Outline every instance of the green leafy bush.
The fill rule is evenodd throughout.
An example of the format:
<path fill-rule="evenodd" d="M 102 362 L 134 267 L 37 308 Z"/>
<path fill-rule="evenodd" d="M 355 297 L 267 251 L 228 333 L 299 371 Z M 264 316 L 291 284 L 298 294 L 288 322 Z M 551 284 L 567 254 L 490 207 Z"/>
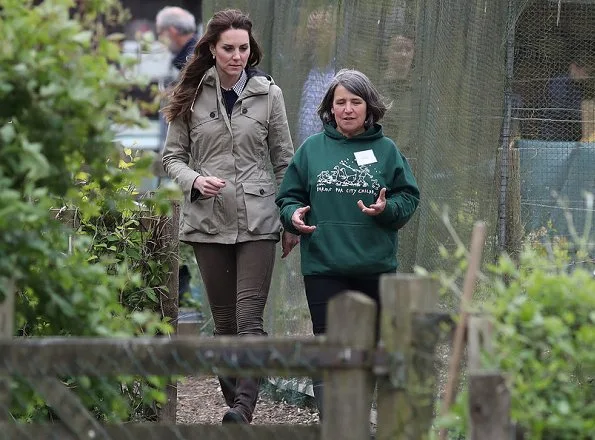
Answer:
<path fill-rule="evenodd" d="M 595 282 L 591 265 L 573 267 L 572 260 L 581 259 L 581 252 L 571 255 L 564 243 L 552 243 L 549 252 L 544 253 L 541 246 L 528 246 L 521 255 L 518 267 L 505 257 L 493 269 L 496 278 L 492 282 L 494 297 L 486 307 L 495 322 L 495 364 L 509 378 L 512 395 L 512 417 L 528 430 L 532 439 L 590 439 L 595 431 L 595 388 L 590 380 L 595 374 Z"/>
<path fill-rule="evenodd" d="M 138 228 L 141 222 L 167 213 L 171 193 L 164 192 L 140 198 L 135 189 L 148 173 L 150 158 L 134 159 L 118 149 L 114 142 L 114 125 L 143 124 L 137 105 L 123 96 L 131 85 L 119 71 L 122 61 L 117 36 L 105 36 L 105 27 L 122 18 L 121 6 L 114 0 L 90 1 L 76 11 L 74 1 L 46 0 L 36 5 L 30 0 L 0 0 L 0 33 L 3 37 L 0 53 L 0 302 L 11 285 L 16 287 L 16 333 L 20 336 L 135 336 L 169 332 L 171 328 L 156 312 L 160 294 L 165 293 L 163 267 L 166 256 L 158 251 L 150 254 L 154 232 Z M 127 420 L 134 417 L 138 407 L 163 401 L 164 378 L 121 378 L 108 379 L 64 378 L 65 382 L 100 419 Z M 14 383 L 14 417 L 21 420 L 44 420 L 52 417 L 51 411 L 26 383 Z M 75 232 L 50 216 L 52 208 L 77 209 L 81 223 Z M 68 235 L 76 235 L 73 250 L 68 247 Z"/>
<path fill-rule="evenodd" d="M 526 431 L 526 438 L 537 440 L 591 439 L 595 430 L 595 387 L 592 380 L 595 375 L 595 294 L 594 261 L 589 252 L 588 234 L 581 237 L 575 235 L 573 240 L 554 238 L 542 235 L 529 237 L 516 262 L 504 254 L 484 271 L 473 308 L 486 314 L 494 324 L 494 355 L 484 357 L 485 368 L 500 370 L 507 379 L 512 397 L 511 418 Z M 460 393 L 452 413 L 442 418 L 441 423 L 452 428 L 453 432 L 467 432 L 467 392 Z M 457 283 L 450 274 L 437 274 L 445 286 L 451 287 Z M 461 250 L 457 255 L 465 255 Z"/>

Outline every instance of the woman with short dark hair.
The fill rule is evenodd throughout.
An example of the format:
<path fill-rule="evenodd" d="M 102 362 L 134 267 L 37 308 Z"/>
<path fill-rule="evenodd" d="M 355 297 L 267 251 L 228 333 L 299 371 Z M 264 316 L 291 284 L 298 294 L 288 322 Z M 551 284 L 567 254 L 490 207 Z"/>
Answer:
<path fill-rule="evenodd" d="M 309 137 L 297 151 L 287 170 L 276 200 L 281 212 L 281 220 L 286 229 L 300 235 L 301 266 L 314 335 L 323 334 L 326 330 L 326 314 L 329 301 L 339 293 L 349 290 L 361 291 L 379 304 L 379 278 L 384 273 L 396 272 L 397 266 L 398 230 L 408 222 L 418 206 L 420 195 L 416 182 L 408 163 L 393 141 L 384 135 L 379 124 L 387 109 L 380 95 L 367 76 L 356 70 L 343 69 L 336 74 L 319 106 L 318 113 L 324 125 L 324 131 Z M 322 407 L 322 382 L 313 380 L 314 392 L 320 413 Z"/>

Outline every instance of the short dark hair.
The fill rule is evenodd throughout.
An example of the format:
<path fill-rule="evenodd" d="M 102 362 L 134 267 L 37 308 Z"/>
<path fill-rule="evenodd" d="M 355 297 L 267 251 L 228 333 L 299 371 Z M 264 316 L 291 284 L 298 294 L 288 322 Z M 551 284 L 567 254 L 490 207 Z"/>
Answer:
<path fill-rule="evenodd" d="M 331 111 L 333 105 L 334 93 L 338 85 L 341 85 L 350 92 L 360 97 L 366 102 L 367 110 L 366 119 L 364 125 L 366 130 L 382 119 L 389 107 L 388 105 L 384 103 L 382 97 L 368 77 L 363 73 L 357 70 L 349 69 L 341 69 L 334 77 L 317 110 L 318 115 L 324 124 L 336 121 Z"/>

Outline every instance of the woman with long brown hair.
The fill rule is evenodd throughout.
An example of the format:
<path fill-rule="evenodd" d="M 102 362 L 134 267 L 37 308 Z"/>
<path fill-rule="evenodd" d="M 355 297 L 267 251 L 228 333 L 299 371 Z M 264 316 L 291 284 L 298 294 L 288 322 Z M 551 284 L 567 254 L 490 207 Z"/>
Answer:
<path fill-rule="evenodd" d="M 181 240 L 192 245 L 206 290 L 215 325 L 214 335 L 266 335 L 263 328 L 263 313 L 269 291 L 275 257 L 276 243 L 282 238 L 283 258 L 297 243 L 297 236 L 281 231 L 278 208 L 275 204 L 276 187 L 280 184 L 293 152 L 282 92 L 270 77 L 255 68 L 261 60 L 262 52 L 252 34 L 252 23 L 247 15 L 238 10 L 228 9 L 216 13 L 207 24 L 206 32 L 198 42 L 193 56 L 182 70 L 180 80 L 172 91 L 168 105 L 163 111 L 169 125 L 162 163 L 169 176 L 179 184 L 184 194 L 180 235 Z M 259 379 L 220 377 L 221 389 L 229 409 L 223 417 L 223 422 L 250 423 L 259 393 Z"/>

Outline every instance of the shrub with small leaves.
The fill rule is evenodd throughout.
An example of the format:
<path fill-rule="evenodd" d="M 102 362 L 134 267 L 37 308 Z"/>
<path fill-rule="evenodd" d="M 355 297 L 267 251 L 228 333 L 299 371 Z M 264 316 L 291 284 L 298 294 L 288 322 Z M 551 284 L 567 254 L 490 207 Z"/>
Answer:
<path fill-rule="evenodd" d="M 122 8 L 116 0 L 77 2 L 66 0 L 0 0 L 0 33 L 3 37 L 0 53 L 0 302 L 14 285 L 16 292 L 16 334 L 20 336 L 91 336 L 116 337 L 168 333 L 172 328 L 155 312 L 156 290 L 163 289 L 164 279 L 151 270 L 163 263 L 163 256 L 142 254 L 150 234 L 141 235 L 137 227 L 143 217 L 167 214 L 172 193 L 163 192 L 142 198 L 135 192 L 142 178 L 148 176 L 150 157 L 132 161 L 115 146 L 113 127 L 117 125 L 139 125 L 143 123 L 137 104 L 123 97 L 132 84 L 118 70 L 126 61 L 121 58 L 118 37 L 106 35 L 105 28 L 122 18 Z M 164 400 L 164 378 L 107 378 L 62 378 L 98 418 L 108 420 L 128 420 L 134 418 L 139 405 L 153 405 Z M 25 382 L 14 382 L 12 416 L 19 420 L 46 420 L 54 414 Z M 50 216 L 51 208 L 77 209 L 81 222 L 70 250 L 67 237 L 74 232 Z"/>
<path fill-rule="evenodd" d="M 483 356 L 485 368 L 499 370 L 506 378 L 511 394 L 511 417 L 526 433 L 526 438 L 534 440 L 580 440 L 592 439 L 595 432 L 595 297 L 595 287 L 593 250 L 590 241 L 590 214 L 582 236 L 575 234 L 569 239 L 543 234 L 529 236 L 516 262 L 504 254 L 494 264 L 485 266 L 472 310 L 485 313 L 494 324 L 493 354 Z M 451 413 L 441 417 L 439 423 L 451 428 L 452 432 L 466 432 L 469 409 L 467 405 L 467 392 L 459 394 Z M 436 272 L 446 290 L 451 290 L 461 281 L 458 275 Z M 444 256 L 460 262 L 459 267 L 464 267 L 465 251 L 461 244 L 457 253 Z M 593 197 L 587 196 L 587 207 L 592 211 Z"/>
<path fill-rule="evenodd" d="M 554 243 L 549 254 L 543 255 L 537 247 L 529 247 L 521 254 L 518 266 L 505 257 L 492 269 L 496 277 L 492 283 L 494 298 L 486 306 L 495 323 L 495 364 L 509 379 L 512 396 L 512 417 L 527 429 L 532 439 L 590 439 L 595 431 L 595 387 L 591 380 L 595 375 L 595 281 L 591 267 L 580 267 L 570 270 L 572 259 L 564 245 Z"/>

